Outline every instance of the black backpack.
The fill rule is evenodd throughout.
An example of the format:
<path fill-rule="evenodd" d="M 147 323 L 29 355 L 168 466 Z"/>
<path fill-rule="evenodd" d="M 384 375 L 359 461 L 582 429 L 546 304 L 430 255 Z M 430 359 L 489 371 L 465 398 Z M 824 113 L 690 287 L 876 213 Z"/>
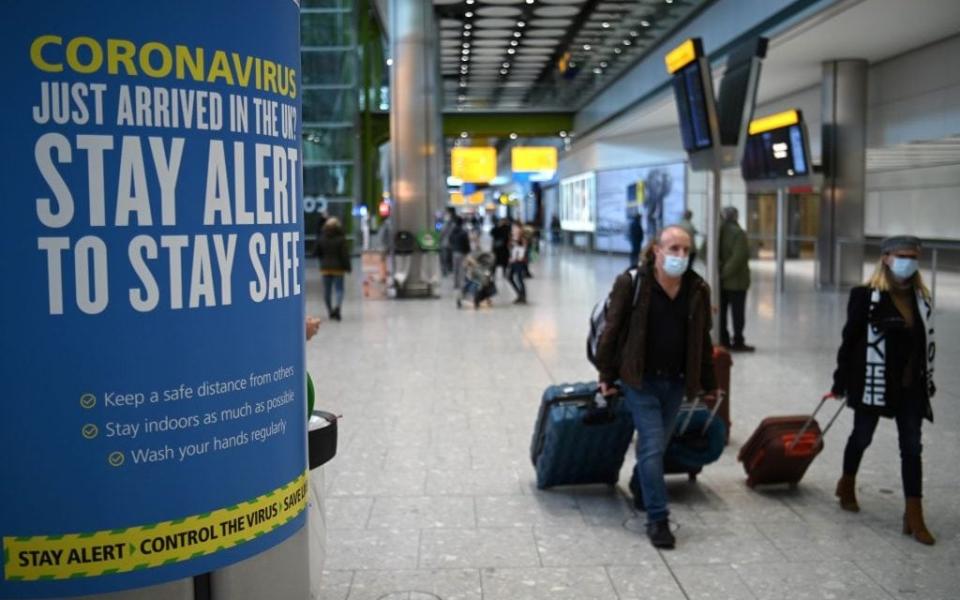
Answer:
<path fill-rule="evenodd" d="M 599 368 L 596 357 L 599 342 L 607 327 L 607 312 L 611 299 L 609 293 L 606 299 L 596 304 L 591 314 L 589 332 L 587 342 L 587 358 L 594 366 Z M 638 301 L 642 277 L 639 267 L 632 267 L 626 271 L 631 277 L 633 284 L 633 294 L 632 298 L 631 309 L 635 307 Z"/>

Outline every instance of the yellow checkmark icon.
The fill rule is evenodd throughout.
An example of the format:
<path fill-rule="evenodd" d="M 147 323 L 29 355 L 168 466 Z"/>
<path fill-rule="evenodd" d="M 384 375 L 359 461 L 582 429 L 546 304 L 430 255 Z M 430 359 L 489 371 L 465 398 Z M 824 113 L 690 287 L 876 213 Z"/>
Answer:
<path fill-rule="evenodd" d="M 112 453 L 108 456 L 108 461 L 111 466 L 118 467 L 124 463 L 125 457 L 122 452 L 117 451 Z"/>
<path fill-rule="evenodd" d="M 99 431 L 97 426 L 93 424 L 88 424 L 83 426 L 81 431 L 84 438 L 88 439 L 92 439 L 98 436 Z"/>

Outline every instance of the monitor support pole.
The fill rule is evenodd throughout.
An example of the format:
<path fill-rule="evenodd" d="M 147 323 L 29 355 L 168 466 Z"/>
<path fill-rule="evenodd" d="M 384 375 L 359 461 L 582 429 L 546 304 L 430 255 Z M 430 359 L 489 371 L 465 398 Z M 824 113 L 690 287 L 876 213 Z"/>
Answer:
<path fill-rule="evenodd" d="M 719 218 L 721 206 L 722 171 L 718 165 L 712 170 L 713 180 L 713 192 L 706 206 L 706 227 L 707 231 L 706 240 L 706 274 L 711 296 L 710 300 L 713 313 L 712 328 L 711 333 L 714 344 L 719 344 L 720 320 L 723 315 L 719 315 L 720 297 L 719 256 L 719 241 L 720 225 Z"/>
<path fill-rule="evenodd" d="M 777 217 L 776 238 L 776 272 L 775 285 L 777 294 L 783 294 L 785 290 L 785 263 L 787 247 L 787 223 L 788 219 L 787 208 L 787 191 L 783 186 L 777 187 L 777 208 L 776 213 Z"/>

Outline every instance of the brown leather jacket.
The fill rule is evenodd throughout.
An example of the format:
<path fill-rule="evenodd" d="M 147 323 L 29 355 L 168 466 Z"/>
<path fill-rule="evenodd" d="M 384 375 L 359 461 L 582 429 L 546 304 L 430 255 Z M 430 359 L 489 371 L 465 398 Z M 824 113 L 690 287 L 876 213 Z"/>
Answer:
<path fill-rule="evenodd" d="M 628 273 L 621 274 L 615 281 L 607 311 L 607 326 L 598 344 L 597 359 L 600 381 L 612 382 L 618 379 L 635 388 L 641 388 L 644 372 L 647 324 L 654 279 L 653 266 L 642 266 L 640 274 L 641 280 L 638 300 L 635 307 L 631 306 L 633 299 L 633 281 Z M 710 292 L 708 284 L 692 270 L 684 274 L 684 285 L 689 286 L 687 296 L 689 301 L 685 377 L 687 397 L 693 397 L 705 391 L 715 390 L 717 386 L 714 371 L 710 333 L 711 325 Z"/>

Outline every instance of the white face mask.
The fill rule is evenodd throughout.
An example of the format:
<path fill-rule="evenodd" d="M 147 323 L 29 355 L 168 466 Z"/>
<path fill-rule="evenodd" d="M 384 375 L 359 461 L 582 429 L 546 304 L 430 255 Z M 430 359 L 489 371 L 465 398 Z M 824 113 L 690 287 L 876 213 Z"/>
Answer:
<path fill-rule="evenodd" d="M 904 281 L 912 277 L 918 271 L 918 260 L 916 259 L 903 257 L 893 257 L 892 263 L 889 264 L 890 271 L 899 281 Z"/>
<path fill-rule="evenodd" d="M 663 262 L 663 269 L 666 274 L 671 277 L 680 277 L 685 273 L 689 265 L 689 257 L 682 257 L 669 255 L 665 255 Z"/>

